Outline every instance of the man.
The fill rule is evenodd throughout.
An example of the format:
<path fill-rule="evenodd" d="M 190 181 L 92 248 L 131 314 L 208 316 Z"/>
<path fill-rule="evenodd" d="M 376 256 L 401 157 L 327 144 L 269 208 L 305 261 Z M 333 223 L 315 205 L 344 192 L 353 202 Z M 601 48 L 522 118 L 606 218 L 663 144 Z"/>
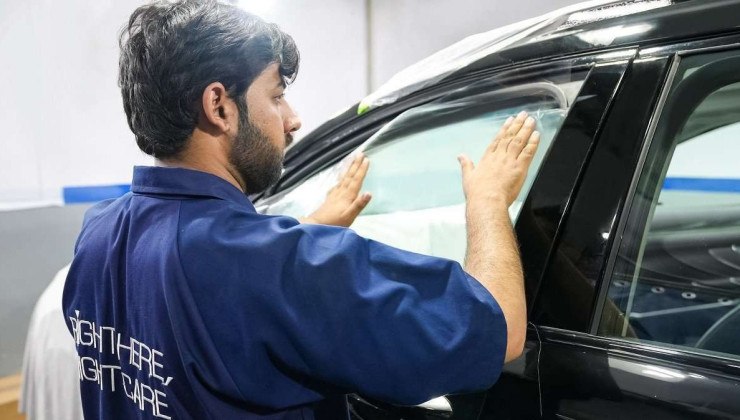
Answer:
<path fill-rule="evenodd" d="M 62 298 L 66 321 L 77 345 L 84 413 L 88 418 L 347 418 L 346 394 L 355 392 L 401 404 L 416 404 L 442 394 L 486 389 L 497 380 L 504 362 L 522 354 L 526 321 L 521 266 L 507 209 L 519 192 L 539 139 L 532 120 L 523 113 L 507 122 L 475 168 L 468 158 L 460 156 L 467 206 L 468 245 L 465 272 L 457 262 L 410 253 L 359 237 L 347 227 L 371 198 L 358 192 L 369 166 L 366 158 L 359 156 L 321 208 L 304 220 L 257 214 L 246 196 L 269 187 L 280 176 L 284 151 L 301 123 L 284 98 L 284 87 L 295 77 L 299 60 L 294 41 L 277 27 L 232 6 L 207 0 L 147 5 L 135 10 L 122 36 L 119 80 L 128 121 L 140 148 L 156 158 L 157 167 L 135 167 L 131 194 L 97 205 L 87 213 Z"/>

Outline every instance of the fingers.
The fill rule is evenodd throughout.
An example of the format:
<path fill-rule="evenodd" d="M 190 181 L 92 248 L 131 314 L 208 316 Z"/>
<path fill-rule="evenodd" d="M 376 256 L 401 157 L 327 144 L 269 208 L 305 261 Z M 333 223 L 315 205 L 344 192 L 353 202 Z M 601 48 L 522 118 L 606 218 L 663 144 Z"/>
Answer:
<path fill-rule="evenodd" d="M 354 200 L 350 206 L 349 210 L 351 217 L 352 222 L 360 214 L 369 203 L 373 196 L 369 193 L 365 193 L 360 195 Z"/>
<path fill-rule="evenodd" d="M 489 146 L 489 151 L 495 151 L 496 148 L 501 141 L 503 139 L 506 137 L 506 133 L 508 129 L 514 120 L 514 117 L 509 117 L 504 123 L 498 132 Z"/>
<path fill-rule="evenodd" d="M 511 140 L 507 146 L 507 151 L 517 156 L 521 153 L 524 148 L 528 143 L 528 141 L 533 133 L 536 125 L 534 118 L 530 117 L 527 117 L 520 129 L 514 136 Z"/>
<path fill-rule="evenodd" d="M 459 155 L 458 157 L 458 161 L 460 162 L 462 173 L 463 180 L 465 180 L 474 169 L 474 165 L 473 163 L 467 156 L 463 155 Z"/>
<path fill-rule="evenodd" d="M 511 123 L 506 130 L 505 135 L 506 137 L 513 138 L 521 129 L 525 123 L 528 119 L 528 115 L 526 111 L 521 111 L 514 119 Z"/>
<path fill-rule="evenodd" d="M 352 179 L 355 175 L 357 171 L 362 163 L 363 159 L 365 159 L 364 154 L 359 153 L 353 160 L 350 166 L 345 173 L 342 178 L 340 182 L 341 186 L 346 186 Z"/>
<path fill-rule="evenodd" d="M 523 128 L 527 126 L 530 119 L 533 121 L 528 115 L 526 111 L 522 111 L 515 117 L 509 117 L 502 126 L 493 141 L 488 148 L 488 152 L 494 152 L 499 146 L 503 146 L 504 150 L 508 150 L 510 143 L 515 139 L 517 135 Z M 527 138 L 531 132 L 527 133 L 525 138 Z"/>
<path fill-rule="evenodd" d="M 525 146 L 519 155 L 518 159 L 522 160 L 524 162 L 528 165 L 530 164 L 536 152 L 540 142 L 540 134 L 538 131 L 534 131 L 530 136 Z"/>
<path fill-rule="evenodd" d="M 368 171 L 370 162 L 367 157 L 361 156 L 361 159 L 354 172 L 351 176 L 348 176 L 348 181 L 346 187 L 349 193 L 353 195 L 357 195 L 361 188 Z"/>
<path fill-rule="evenodd" d="M 498 135 L 497 133 L 497 137 L 505 135 L 506 132 L 511 125 L 515 118 L 514 116 L 509 116 L 506 120 L 500 129 Z"/>

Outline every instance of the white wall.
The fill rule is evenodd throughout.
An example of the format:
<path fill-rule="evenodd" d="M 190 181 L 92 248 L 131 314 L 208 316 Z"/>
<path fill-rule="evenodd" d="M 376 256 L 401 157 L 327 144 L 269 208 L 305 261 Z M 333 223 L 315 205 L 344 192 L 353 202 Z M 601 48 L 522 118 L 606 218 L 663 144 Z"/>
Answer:
<path fill-rule="evenodd" d="M 150 160 L 139 152 L 127 127 L 117 86 L 117 32 L 138 1 L 100 1 L 92 0 L 69 2 L 50 0 L 4 1 L 0 3 L 0 55 L 4 64 L 0 68 L 0 125 L 6 129 L 0 138 L 0 150 L 4 151 L 0 160 L 0 200 L 4 203 L 29 200 L 54 201 L 60 198 L 61 186 L 120 183 L 129 181 L 132 164 L 147 164 Z"/>
<path fill-rule="evenodd" d="M 30 0 L 26 1 L 0 1 L 0 124 L 4 128 L 0 141 L 0 209 L 61 201 L 61 187 L 130 183 L 132 165 L 151 164 L 152 159 L 139 151 L 127 126 L 117 85 L 118 32 L 132 11 L 143 2 L 139 0 Z M 364 3 L 339 0 L 274 2 L 261 0 L 256 2 L 267 19 L 278 23 L 296 39 L 303 57 L 297 82 L 288 92 L 289 98 L 304 120 L 303 134 L 363 96 L 366 84 Z M 244 1 L 244 6 L 249 10 L 250 2 Z"/>

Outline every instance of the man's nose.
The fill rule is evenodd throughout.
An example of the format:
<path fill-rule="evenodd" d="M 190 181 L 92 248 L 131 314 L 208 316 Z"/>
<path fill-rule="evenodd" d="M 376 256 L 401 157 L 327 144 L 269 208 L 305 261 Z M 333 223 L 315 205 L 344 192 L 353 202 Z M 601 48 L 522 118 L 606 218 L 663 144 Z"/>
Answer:
<path fill-rule="evenodd" d="M 297 115 L 293 115 L 293 116 L 288 118 L 286 122 L 285 131 L 287 133 L 291 133 L 296 131 L 300 129 L 302 124 L 300 119 Z"/>
<path fill-rule="evenodd" d="M 301 125 L 301 121 L 298 115 L 293 111 L 292 107 L 288 106 L 287 114 L 284 119 L 284 133 L 291 133 L 296 131 L 300 129 Z"/>

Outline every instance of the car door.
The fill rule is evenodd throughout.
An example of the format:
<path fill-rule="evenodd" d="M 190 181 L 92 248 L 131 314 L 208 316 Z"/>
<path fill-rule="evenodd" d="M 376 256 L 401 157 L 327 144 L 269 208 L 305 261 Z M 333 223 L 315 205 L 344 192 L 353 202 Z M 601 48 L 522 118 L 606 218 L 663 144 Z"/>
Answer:
<path fill-rule="evenodd" d="M 509 210 L 520 238 L 525 259 L 526 288 L 529 302 L 535 294 L 556 232 L 603 119 L 635 50 L 628 49 L 603 55 L 566 59 L 475 74 L 440 88 L 423 102 L 417 97 L 406 99 L 408 106 L 397 104 L 398 113 L 379 128 L 377 123 L 354 129 L 350 126 L 326 132 L 348 132 L 346 139 L 314 140 L 323 152 L 303 150 L 317 158 L 292 167 L 279 189 L 255 204 L 263 212 L 301 217 L 308 214 L 319 205 L 351 157 L 347 142 L 356 145 L 372 160 L 364 188 L 373 194 L 373 200 L 352 227 L 362 235 L 405 249 L 456 260 L 462 263 L 465 252 L 464 200 L 457 154 L 465 153 L 476 161 L 506 118 L 524 109 L 537 118 L 542 137 L 541 144 L 521 194 Z M 394 407 L 365 396 L 351 398 L 353 413 L 357 418 L 421 418 L 438 416 L 469 419 L 479 415 L 485 403 L 489 414 L 508 415 L 511 405 L 499 403 L 504 395 L 515 398 L 518 406 L 537 411 L 539 399 L 536 357 L 540 347 L 535 333 L 528 337 L 526 355 L 506 366 L 498 385 L 490 392 L 452 396 L 420 408 Z"/>
<path fill-rule="evenodd" d="M 531 318 L 542 341 L 540 359 L 541 415 L 546 418 L 616 419 L 646 416 L 653 418 L 740 418 L 740 347 L 740 167 L 740 52 L 737 35 L 641 51 L 627 72 L 562 226 L 537 294 Z"/>

